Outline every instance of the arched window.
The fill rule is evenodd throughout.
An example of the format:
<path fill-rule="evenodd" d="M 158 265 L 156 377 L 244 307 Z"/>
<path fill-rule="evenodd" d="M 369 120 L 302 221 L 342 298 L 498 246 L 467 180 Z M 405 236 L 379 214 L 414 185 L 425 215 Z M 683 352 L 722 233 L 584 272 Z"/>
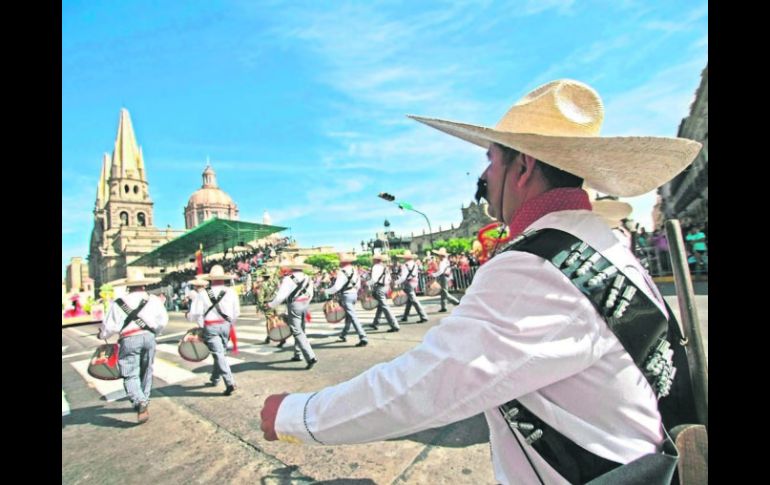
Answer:
<path fill-rule="evenodd" d="M 121 211 L 119 216 L 121 221 L 121 225 L 126 226 L 128 226 L 129 221 L 129 217 L 127 212 L 123 211 L 122 213 Z"/>
<path fill-rule="evenodd" d="M 145 214 L 140 212 L 140 213 L 137 214 L 137 222 L 138 226 L 145 227 L 146 225 L 146 223 Z"/>
<path fill-rule="evenodd" d="M 138 186 L 135 185 L 133 188 L 133 190 L 134 194 L 138 194 L 139 190 Z"/>
<path fill-rule="evenodd" d="M 129 193 L 129 187 L 126 183 L 126 185 L 124 185 L 124 191 L 125 193 Z"/>

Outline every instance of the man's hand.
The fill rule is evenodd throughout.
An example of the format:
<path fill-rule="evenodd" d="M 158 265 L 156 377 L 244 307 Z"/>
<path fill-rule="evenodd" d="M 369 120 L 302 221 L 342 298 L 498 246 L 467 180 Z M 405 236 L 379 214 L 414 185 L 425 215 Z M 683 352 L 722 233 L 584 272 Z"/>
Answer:
<path fill-rule="evenodd" d="M 280 404 L 288 394 L 286 393 L 282 393 L 284 394 L 271 395 L 266 398 L 261 414 L 261 430 L 262 428 L 264 438 L 269 441 L 274 441 L 278 439 L 275 429 L 275 422 Z"/>

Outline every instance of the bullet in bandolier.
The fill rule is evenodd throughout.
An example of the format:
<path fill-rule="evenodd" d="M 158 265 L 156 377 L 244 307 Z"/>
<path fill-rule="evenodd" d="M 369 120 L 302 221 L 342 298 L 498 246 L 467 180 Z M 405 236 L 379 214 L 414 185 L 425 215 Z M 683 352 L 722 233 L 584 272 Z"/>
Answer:
<path fill-rule="evenodd" d="M 636 292 L 636 288 L 632 286 L 628 286 L 623 292 L 618 303 L 618 304 L 613 313 L 613 318 L 621 318 L 630 304 Z"/>
<path fill-rule="evenodd" d="M 531 433 L 525 440 L 530 445 L 539 439 L 543 436 L 543 432 L 541 429 L 537 429 Z"/>
<path fill-rule="evenodd" d="M 618 296 L 621 288 L 625 281 L 625 276 L 621 274 L 618 274 L 613 281 L 612 286 L 605 302 L 605 307 L 609 309 L 613 307 Z"/>
<path fill-rule="evenodd" d="M 588 247 L 587 243 L 582 242 L 578 247 L 572 250 L 566 259 L 561 266 L 566 267 L 570 266 L 576 262 L 585 251 Z"/>
<path fill-rule="evenodd" d="M 521 422 L 513 421 L 514 422 L 510 422 L 511 426 L 522 431 L 530 431 L 534 429 L 535 427 L 533 424 L 525 422 Z"/>
<path fill-rule="evenodd" d="M 515 407 L 513 407 L 504 412 L 504 418 L 508 421 L 512 421 L 515 416 L 519 413 L 519 409 Z"/>
<path fill-rule="evenodd" d="M 618 271 L 617 267 L 613 265 L 607 268 L 599 273 L 588 280 L 587 285 L 589 287 L 593 287 L 598 285 L 616 274 Z"/>
<path fill-rule="evenodd" d="M 599 252 L 595 252 L 592 256 L 587 259 L 577 270 L 576 273 L 577 276 L 581 276 L 587 273 L 593 266 L 595 264 L 601 259 L 601 255 Z"/>

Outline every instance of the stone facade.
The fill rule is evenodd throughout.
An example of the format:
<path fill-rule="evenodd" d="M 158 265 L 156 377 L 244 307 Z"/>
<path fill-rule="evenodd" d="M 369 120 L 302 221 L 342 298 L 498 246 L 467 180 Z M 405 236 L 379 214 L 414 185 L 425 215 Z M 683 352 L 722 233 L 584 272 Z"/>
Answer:
<path fill-rule="evenodd" d="M 677 136 L 702 142 L 703 146 L 699 154 L 691 165 L 671 181 L 658 189 L 659 201 L 653 211 L 653 222 L 656 228 L 661 228 L 665 220 L 674 218 L 679 219 L 683 227 L 694 225 L 702 226 L 708 224 L 708 64 L 703 71 L 700 85 L 695 94 L 695 98 L 691 106 L 689 116 L 683 119 L 680 125 Z"/>
<path fill-rule="evenodd" d="M 103 284 L 126 276 L 126 264 L 178 236 L 183 231 L 161 230 L 153 226 L 153 203 L 150 195 L 141 148 L 137 145 L 129 113 L 126 109 L 121 109 L 118 129 L 112 156 L 104 154 L 94 210 L 94 226 L 92 230 L 88 260 L 89 272 L 97 289 Z M 139 268 L 148 276 L 155 276 L 158 271 L 151 268 Z"/>

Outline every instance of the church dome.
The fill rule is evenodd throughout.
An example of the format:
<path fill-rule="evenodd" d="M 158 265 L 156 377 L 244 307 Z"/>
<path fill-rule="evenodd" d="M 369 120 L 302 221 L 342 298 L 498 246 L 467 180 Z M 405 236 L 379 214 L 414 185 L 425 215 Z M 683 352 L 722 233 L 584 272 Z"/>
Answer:
<path fill-rule="evenodd" d="M 235 205 L 231 197 L 219 188 L 203 187 L 192 194 L 188 202 L 188 206 L 211 205 Z"/>

